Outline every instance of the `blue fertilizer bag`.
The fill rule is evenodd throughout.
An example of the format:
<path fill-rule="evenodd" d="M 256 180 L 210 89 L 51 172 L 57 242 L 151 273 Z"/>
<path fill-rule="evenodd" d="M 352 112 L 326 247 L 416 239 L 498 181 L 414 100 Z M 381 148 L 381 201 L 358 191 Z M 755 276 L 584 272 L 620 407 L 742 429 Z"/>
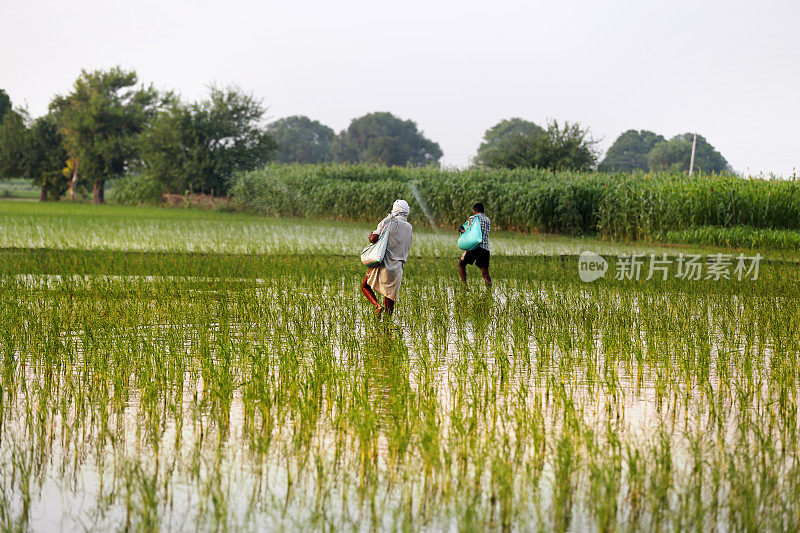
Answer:
<path fill-rule="evenodd" d="M 465 230 L 458 240 L 458 247 L 463 250 L 469 251 L 478 247 L 483 239 L 480 221 L 478 216 L 474 216 L 472 220 L 467 222 L 462 226 Z"/>

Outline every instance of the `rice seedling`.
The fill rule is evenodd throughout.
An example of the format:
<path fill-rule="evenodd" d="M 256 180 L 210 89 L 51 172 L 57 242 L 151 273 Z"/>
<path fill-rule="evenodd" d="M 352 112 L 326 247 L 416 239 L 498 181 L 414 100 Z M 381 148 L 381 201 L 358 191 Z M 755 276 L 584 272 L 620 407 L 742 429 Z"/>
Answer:
<path fill-rule="evenodd" d="M 93 529 L 248 530 L 265 529 L 542 530 L 797 529 L 800 512 L 797 402 L 800 344 L 800 272 L 794 262 L 765 262 L 758 280 L 602 280 L 586 285 L 577 276 L 577 256 L 497 254 L 493 261 L 494 291 L 463 293 L 452 262 L 427 253 L 407 264 L 402 296 L 392 320 L 376 320 L 357 297 L 361 269 L 353 257 L 296 251 L 284 243 L 276 254 L 189 253 L 185 248 L 126 251 L 117 246 L 99 250 L 15 248 L 0 251 L 0 523 L 4 529 Z"/>
<path fill-rule="evenodd" d="M 257 217 L 248 214 L 210 211 L 74 204 L 42 205 L 37 203 L 5 201 L 0 203 L 0 248 L 145 252 L 180 252 L 213 254 L 326 255 L 351 256 L 361 251 L 367 233 L 375 228 L 366 223 Z M 529 235 L 506 231 L 493 231 L 492 244 L 494 253 L 505 255 L 548 255 L 579 254 L 582 250 L 590 248 L 604 254 L 615 255 L 632 251 L 657 252 L 665 249 L 649 243 L 638 244 L 616 243 L 588 238 L 570 238 L 553 235 Z M 412 257 L 452 257 L 454 233 L 426 228 L 418 218 L 414 221 L 415 229 Z M 687 244 L 677 248 L 688 252 L 699 251 L 698 247 Z M 707 248 L 717 243 L 709 241 L 704 243 Z M 781 248 L 772 252 L 777 257 Z"/>

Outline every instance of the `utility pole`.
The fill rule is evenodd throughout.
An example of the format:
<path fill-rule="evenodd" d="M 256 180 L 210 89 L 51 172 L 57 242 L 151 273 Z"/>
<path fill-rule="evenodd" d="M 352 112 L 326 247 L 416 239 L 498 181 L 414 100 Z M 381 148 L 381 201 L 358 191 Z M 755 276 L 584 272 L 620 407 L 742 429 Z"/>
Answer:
<path fill-rule="evenodd" d="M 693 172 L 694 161 L 695 157 L 696 143 L 696 134 L 693 134 L 693 139 L 691 155 L 689 172 L 689 176 L 691 176 Z"/>

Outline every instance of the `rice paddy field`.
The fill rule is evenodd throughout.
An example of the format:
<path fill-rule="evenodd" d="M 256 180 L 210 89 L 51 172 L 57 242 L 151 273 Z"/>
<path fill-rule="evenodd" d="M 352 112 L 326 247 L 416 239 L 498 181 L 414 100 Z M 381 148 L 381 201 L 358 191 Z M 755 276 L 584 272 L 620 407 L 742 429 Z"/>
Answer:
<path fill-rule="evenodd" d="M 357 257 L 370 226 L 345 222 L 263 218 L 242 214 L 191 210 L 0 202 L 0 530 L 292 531 L 297 530 L 510 531 L 797 531 L 800 527 L 800 461 L 797 412 L 800 365 L 800 269 L 795 252 L 621 243 L 500 232 L 492 235 L 492 290 L 485 289 L 474 269 L 466 292 L 457 277 L 455 234 L 428 229 L 416 233 L 394 317 L 378 320 L 357 289 L 364 274 Z M 615 276 L 630 253 L 654 254 L 672 266 L 665 276 Z M 588 249 L 608 261 L 607 276 L 587 284 L 579 278 L 579 254 Z M 697 278 L 676 275 L 680 259 L 698 255 L 705 270 Z M 758 272 L 736 272 L 738 255 L 761 256 Z M 712 275 L 711 259 L 730 255 L 729 275 Z"/>

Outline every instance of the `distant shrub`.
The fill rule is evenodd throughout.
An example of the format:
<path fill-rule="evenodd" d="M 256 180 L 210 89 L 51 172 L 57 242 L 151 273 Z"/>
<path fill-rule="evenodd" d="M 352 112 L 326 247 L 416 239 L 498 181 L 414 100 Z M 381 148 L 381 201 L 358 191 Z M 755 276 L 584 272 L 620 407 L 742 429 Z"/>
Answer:
<path fill-rule="evenodd" d="M 118 179 L 113 181 L 112 186 L 114 193 L 114 202 L 125 205 L 158 205 L 161 203 L 163 187 L 157 180 L 145 174 L 137 174 L 131 176 Z"/>

